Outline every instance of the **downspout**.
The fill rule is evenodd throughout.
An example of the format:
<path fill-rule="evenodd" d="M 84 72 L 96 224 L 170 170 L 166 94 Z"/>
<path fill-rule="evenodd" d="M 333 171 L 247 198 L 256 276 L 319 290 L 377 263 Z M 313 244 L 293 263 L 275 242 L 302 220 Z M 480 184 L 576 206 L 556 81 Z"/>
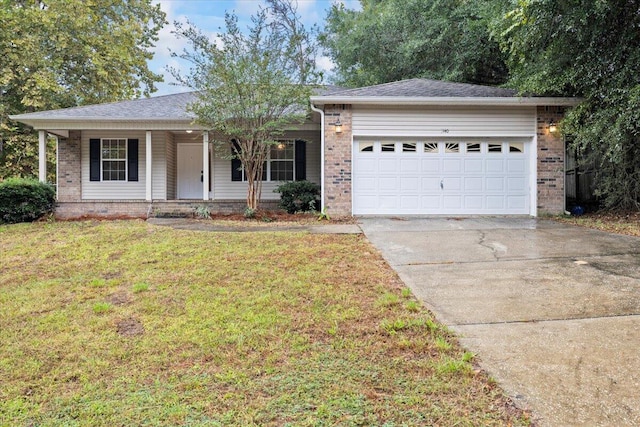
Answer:
<path fill-rule="evenodd" d="M 321 175 L 321 205 L 320 210 L 324 209 L 325 205 L 325 142 L 325 115 L 324 110 L 320 109 L 316 107 L 312 104 L 310 104 L 311 110 L 316 112 L 321 115 Z"/>

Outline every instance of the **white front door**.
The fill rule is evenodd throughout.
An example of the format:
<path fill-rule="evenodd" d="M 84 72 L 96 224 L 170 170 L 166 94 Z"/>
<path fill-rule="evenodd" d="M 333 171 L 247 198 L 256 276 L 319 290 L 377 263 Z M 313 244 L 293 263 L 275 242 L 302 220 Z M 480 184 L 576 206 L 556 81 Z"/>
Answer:
<path fill-rule="evenodd" d="M 203 162 L 203 149 L 201 144 L 182 143 L 177 145 L 177 195 L 178 199 L 202 199 L 203 195 L 203 184 L 202 180 Z"/>
<path fill-rule="evenodd" d="M 405 139 L 384 141 L 369 139 L 356 140 L 354 144 L 353 183 L 353 214 L 529 214 L 530 191 L 529 186 L 529 142 L 523 140 L 495 139 L 469 139 L 463 140 L 427 140 Z"/>

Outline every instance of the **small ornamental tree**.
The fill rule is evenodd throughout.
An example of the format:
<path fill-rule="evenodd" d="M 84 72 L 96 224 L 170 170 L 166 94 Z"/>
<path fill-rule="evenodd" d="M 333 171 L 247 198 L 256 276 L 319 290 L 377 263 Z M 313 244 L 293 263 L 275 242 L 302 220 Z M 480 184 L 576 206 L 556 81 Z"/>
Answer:
<path fill-rule="evenodd" d="M 251 20 L 251 25 L 246 33 L 239 29 L 237 16 L 227 13 L 225 17 L 226 29 L 214 42 L 191 24 L 176 23 L 176 36 L 187 39 L 192 49 L 174 55 L 195 65 L 186 76 L 175 69 L 169 70 L 178 81 L 196 91 L 198 99 L 188 107 L 196 115 L 196 122 L 210 130 L 213 143 L 219 147 L 226 147 L 241 164 L 245 179 L 248 185 L 247 208 L 257 209 L 261 195 L 263 170 L 271 146 L 275 144 L 286 128 L 302 123 L 308 115 L 308 105 L 311 88 L 308 84 L 313 82 L 317 77 L 312 66 L 315 49 L 310 37 L 301 24 L 295 8 L 289 0 L 267 0 L 268 8 L 261 8 Z"/>

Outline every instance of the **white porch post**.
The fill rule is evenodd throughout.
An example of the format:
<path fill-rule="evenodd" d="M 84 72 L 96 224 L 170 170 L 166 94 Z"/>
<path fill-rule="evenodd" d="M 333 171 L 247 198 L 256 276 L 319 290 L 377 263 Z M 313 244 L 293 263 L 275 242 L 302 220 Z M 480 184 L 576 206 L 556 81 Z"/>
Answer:
<path fill-rule="evenodd" d="M 146 159 L 146 183 L 146 200 L 151 202 L 152 198 L 152 131 L 146 131 L 146 145 L 145 149 Z"/>
<path fill-rule="evenodd" d="M 209 147 L 209 136 L 206 130 L 203 134 L 203 163 L 202 167 L 203 195 L 203 200 L 209 200 Z"/>
<path fill-rule="evenodd" d="M 40 129 L 39 134 L 39 149 L 38 153 L 39 159 L 39 180 L 42 182 L 46 182 L 47 178 L 46 163 L 46 142 L 47 140 L 46 131 Z"/>

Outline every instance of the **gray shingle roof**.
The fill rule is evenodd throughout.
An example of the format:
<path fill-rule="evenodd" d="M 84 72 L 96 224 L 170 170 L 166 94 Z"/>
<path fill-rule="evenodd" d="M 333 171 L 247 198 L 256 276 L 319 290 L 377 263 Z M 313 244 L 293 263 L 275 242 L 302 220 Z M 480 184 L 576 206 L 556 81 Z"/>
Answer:
<path fill-rule="evenodd" d="M 11 116 L 14 120 L 92 120 L 96 121 L 105 120 L 152 120 L 192 121 L 195 117 L 187 111 L 187 105 L 197 99 L 196 92 L 186 92 L 161 96 L 99 104 L 22 114 Z M 324 85 L 313 89 L 314 95 L 324 95 L 338 91 L 344 90 L 344 88 L 330 85 Z"/>
<path fill-rule="evenodd" d="M 412 79 L 353 89 L 332 92 L 323 95 L 346 97 L 432 97 L 436 98 L 445 97 L 514 97 L 518 96 L 516 90 L 495 87 L 460 83 L 456 83 L 417 78 Z"/>
<path fill-rule="evenodd" d="M 24 119 L 77 120 L 87 119 L 98 120 L 119 120 L 187 120 L 191 121 L 193 117 L 186 110 L 187 105 L 195 100 L 195 92 L 187 92 L 162 96 L 108 103 L 29 113 L 12 116 L 16 120 Z"/>

